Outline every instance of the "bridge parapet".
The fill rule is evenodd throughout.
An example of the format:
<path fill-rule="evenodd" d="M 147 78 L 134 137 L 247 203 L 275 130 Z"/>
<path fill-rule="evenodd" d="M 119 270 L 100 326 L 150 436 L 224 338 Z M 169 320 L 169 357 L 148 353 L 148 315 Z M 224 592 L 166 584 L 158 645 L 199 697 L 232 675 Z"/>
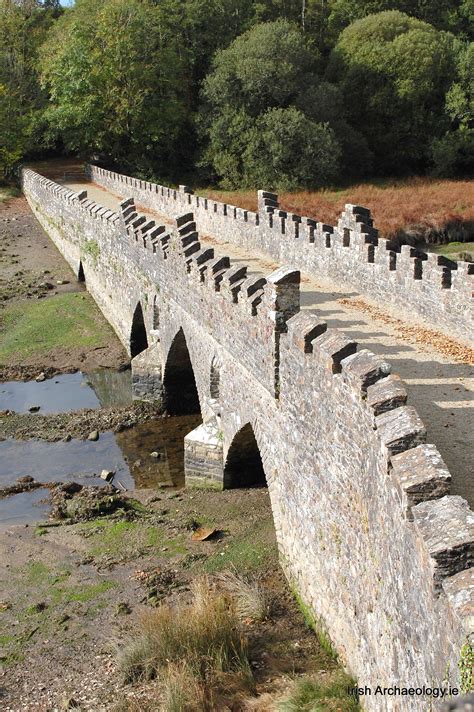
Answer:
<path fill-rule="evenodd" d="M 126 176 L 88 164 L 86 171 L 90 179 L 117 192 L 131 194 L 142 205 L 170 216 L 187 209 L 192 210 L 199 230 L 236 243 L 250 250 L 261 250 L 279 262 L 291 264 L 302 271 L 317 276 L 323 275 L 352 287 L 396 310 L 401 308 L 443 330 L 467 340 L 473 332 L 472 298 L 474 286 L 474 264 L 462 262 L 455 263 L 437 255 L 428 254 L 406 246 L 399 247 L 379 237 L 369 210 L 360 206 L 346 205 L 336 226 L 326 225 L 315 219 L 288 213 L 280 209 L 277 194 L 259 190 L 257 213 L 192 194 L 183 188 L 176 190 Z"/>

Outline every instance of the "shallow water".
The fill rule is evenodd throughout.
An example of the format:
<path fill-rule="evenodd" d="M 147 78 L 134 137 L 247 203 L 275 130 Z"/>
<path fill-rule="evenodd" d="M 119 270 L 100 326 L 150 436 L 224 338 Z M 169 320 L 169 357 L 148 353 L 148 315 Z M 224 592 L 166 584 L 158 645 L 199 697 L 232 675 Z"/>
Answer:
<path fill-rule="evenodd" d="M 39 414 L 50 414 L 73 411 L 85 408 L 93 408 L 128 405 L 132 402 L 131 381 L 131 371 L 120 372 L 110 369 L 105 369 L 89 374 L 84 374 L 80 372 L 59 375 L 41 382 L 31 381 L 24 382 L 20 381 L 5 382 L 0 384 L 0 410 L 9 410 L 20 413 L 25 413 L 29 411 L 30 407 L 39 406 Z"/>
<path fill-rule="evenodd" d="M 45 501 L 49 496 L 49 491 L 45 488 L 41 488 L 14 495 L 0 500 L 0 532 L 14 525 L 21 524 L 26 524 L 44 519 L 48 514 L 50 507 L 49 503 Z"/>
<path fill-rule="evenodd" d="M 84 485 L 104 485 L 105 481 L 99 477 L 102 470 L 112 470 L 116 473 L 112 483 L 119 487 L 119 482 L 125 489 L 164 487 L 182 487 L 184 483 L 184 436 L 200 423 L 199 416 L 192 415 L 168 418 L 161 418 L 143 423 L 117 434 L 110 432 L 102 432 L 97 442 L 73 439 L 68 442 L 61 441 L 52 443 L 39 440 L 20 441 L 8 440 L 0 442 L 0 486 L 12 485 L 19 477 L 30 475 L 40 482 L 74 481 Z M 0 501 L 0 528 L 17 523 L 31 523 L 47 515 L 50 507 L 45 503 L 38 509 L 37 502 L 49 494 L 43 489 L 8 497 Z M 42 497 L 32 497 L 37 492 L 43 492 Z M 159 457 L 153 457 L 150 453 L 158 453 Z"/>

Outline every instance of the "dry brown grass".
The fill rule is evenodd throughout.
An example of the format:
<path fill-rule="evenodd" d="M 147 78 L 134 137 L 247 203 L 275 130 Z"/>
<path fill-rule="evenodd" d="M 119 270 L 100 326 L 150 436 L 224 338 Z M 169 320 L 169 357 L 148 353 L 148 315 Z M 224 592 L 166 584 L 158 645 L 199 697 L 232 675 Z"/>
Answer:
<path fill-rule="evenodd" d="M 217 574 L 216 579 L 224 590 L 228 592 L 231 598 L 232 604 L 240 620 L 247 622 L 249 621 L 258 622 L 262 621 L 270 617 L 273 605 L 273 601 L 269 591 L 256 579 L 241 575 L 233 571 L 228 571 Z"/>
<path fill-rule="evenodd" d="M 126 684 L 157 678 L 162 697 L 160 709 L 164 712 L 193 712 L 214 709 L 214 691 L 221 687 L 221 681 L 225 675 L 225 686 L 236 688 L 246 692 L 254 692 L 254 681 L 249 662 L 247 640 L 242 631 L 235 607 L 228 595 L 213 590 L 207 577 L 202 577 L 193 583 L 193 599 L 190 605 L 181 605 L 174 608 L 165 605 L 142 614 L 138 635 L 118 653 L 118 666 Z"/>
<path fill-rule="evenodd" d="M 391 238 L 407 232 L 416 236 L 427 236 L 445 233 L 446 241 L 464 240 L 468 234 L 474 230 L 474 181 L 437 180 L 425 178 L 413 178 L 402 181 L 380 184 L 366 183 L 339 190 L 304 191 L 280 194 L 280 202 L 283 209 L 299 214 L 315 218 L 319 221 L 334 225 L 347 202 L 360 205 L 371 209 L 375 225 L 383 237 Z M 208 197 L 251 210 L 256 210 L 256 191 L 202 191 Z"/>

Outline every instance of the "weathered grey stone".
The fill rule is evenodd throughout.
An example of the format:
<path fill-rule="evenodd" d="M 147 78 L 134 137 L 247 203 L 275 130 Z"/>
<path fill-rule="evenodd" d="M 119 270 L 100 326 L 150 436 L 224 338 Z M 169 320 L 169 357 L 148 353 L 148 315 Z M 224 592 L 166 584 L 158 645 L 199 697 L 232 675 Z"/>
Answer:
<path fill-rule="evenodd" d="M 443 581 L 443 588 L 447 596 L 454 611 L 461 621 L 467 636 L 471 637 L 474 636 L 474 568 L 471 567 L 456 574 L 448 578 Z"/>
<path fill-rule="evenodd" d="M 466 501 L 458 496 L 446 496 L 439 499 L 421 503 L 412 508 L 414 523 L 424 542 L 427 551 L 433 562 L 433 577 L 436 590 L 440 590 L 442 580 L 474 565 L 474 514 L 470 509 Z"/>
<path fill-rule="evenodd" d="M 274 216 L 279 205 L 265 205 L 257 215 L 160 186 L 125 178 L 101 169 L 90 169 L 96 179 L 117 194 L 132 194 L 137 203 L 166 216 L 166 229 L 142 243 L 115 213 L 111 220 L 102 210 L 89 211 L 75 198 L 28 169 L 23 172 L 24 189 L 33 211 L 77 274 L 82 262 L 88 290 L 130 352 L 137 313 L 142 314 L 140 350 L 159 338 L 159 348 L 143 368 L 143 379 L 163 373 L 164 396 L 176 389 L 178 398 L 186 398 L 189 383 L 182 365 L 186 360 L 194 378 L 203 422 L 202 431 L 189 435 L 186 447 L 186 479 L 209 487 L 232 486 L 228 462 L 241 454 L 235 443 L 254 441 L 267 482 L 282 565 L 288 577 L 314 615 L 323 620 L 329 636 L 354 675 L 366 684 L 443 681 L 448 665 L 453 685 L 457 681 L 459 652 L 464 640 L 471 607 L 470 582 L 463 575 L 469 564 L 469 535 L 458 537 L 465 524 L 462 507 L 449 507 L 449 516 L 420 517 L 425 526 L 407 520 L 407 512 L 448 500 L 415 501 L 441 492 L 447 481 L 425 451 L 426 473 L 420 462 L 395 456 L 416 451 L 424 440 L 424 427 L 412 407 L 404 405 L 402 386 L 365 352 L 356 358 L 356 344 L 331 328 L 320 334 L 324 326 L 299 315 L 298 277 L 248 275 L 243 264 L 218 267 L 218 255 L 199 264 L 190 257 L 201 248 L 198 237 L 187 249 L 182 247 L 179 229 L 195 221 L 197 230 L 271 255 L 275 262 L 315 272 L 347 280 L 380 301 L 402 305 L 426 317 L 435 312 L 446 327 L 455 319 L 466 333 L 470 271 L 461 264 L 451 273 L 452 286 L 441 290 L 432 260 L 423 260 L 423 278 L 414 280 L 414 256 L 403 253 L 392 271 L 391 250 L 371 233 L 368 216 L 356 211 L 346 216 L 353 227 L 336 228 Z M 396 699 L 366 698 L 369 712 L 402 712 Z M 409 712 L 426 712 L 424 700 L 414 700 Z M 182 215 L 174 227 L 169 226 L 171 215 Z M 177 342 L 182 343 L 185 353 L 174 350 Z M 84 241 L 96 247 L 84 251 Z M 298 240 L 291 227 L 299 225 Z M 133 368 L 138 376 L 140 358 Z M 436 535 L 443 543 L 437 550 Z"/>
<path fill-rule="evenodd" d="M 403 406 L 381 414 L 375 418 L 376 427 L 378 431 L 381 442 L 387 449 L 390 456 L 403 451 L 414 447 L 425 442 L 426 436 L 426 430 L 423 423 L 415 410 L 412 406 Z"/>
<path fill-rule="evenodd" d="M 451 476 L 436 447 L 430 444 L 423 444 L 395 455 L 391 459 L 393 474 L 400 486 L 403 497 L 403 502 L 407 510 L 407 516 L 411 519 L 411 507 L 425 500 L 436 499 L 448 494 L 451 481 Z"/>
<path fill-rule="evenodd" d="M 375 416 L 380 414 L 406 404 L 407 396 L 406 390 L 400 377 L 392 374 L 367 387 L 367 403 L 373 410 Z"/>

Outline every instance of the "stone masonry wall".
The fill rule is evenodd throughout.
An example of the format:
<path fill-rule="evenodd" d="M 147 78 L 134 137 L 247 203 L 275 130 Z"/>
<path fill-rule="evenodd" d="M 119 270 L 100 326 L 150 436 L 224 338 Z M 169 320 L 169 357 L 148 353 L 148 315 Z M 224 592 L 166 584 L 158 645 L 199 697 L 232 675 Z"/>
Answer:
<path fill-rule="evenodd" d="M 119 194 L 130 195 L 141 205 L 172 217 L 188 209 L 193 212 L 199 232 L 211 234 L 250 249 L 257 249 L 269 255 L 278 263 L 287 263 L 313 276 L 325 275 L 341 284 L 354 288 L 381 304 L 396 309 L 400 307 L 451 335 L 456 334 L 465 339 L 472 338 L 474 324 L 472 307 L 474 264 L 464 262 L 454 262 L 443 256 L 427 253 L 406 245 L 399 248 L 380 238 L 371 220 L 370 211 L 359 206 L 347 205 L 336 226 L 326 225 L 314 219 L 288 213 L 279 209 L 278 198 L 275 194 L 259 191 L 259 208 L 257 213 L 194 195 L 185 185 L 177 190 L 129 177 L 94 166 L 87 166 L 87 173 L 92 180 Z"/>
<path fill-rule="evenodd" d="M 228 259 L 202 248 L 188 204 L 172 229 L 154 224 L 138 214 L 131 199 L 123 202 L 120 216 L 30 171 L 23 171 L 24 192 L 37 217 L 76 272 L 82 260 L 88 288 L 124 343 L 128 344 L 136 303 L 141 302 L 148 332 L 155 326 L 153 310 L 159 309 L 159 332 L 153 353 L 164 373 L 173 366 L 167 357 L 177 333 L 183 330 L 195 375 L 204 426 L 218 423 L 224 470 L 228 453 L 236 434 L 248 423 L 252 425 L 265 469 L 282 564 L 290 582 L 320 622 L 360 686 L 457 685 L 460 650 L 474 627 L 474 516 L 464 499 L 449 494 L 450 475 L 434 445 L 426 444 L 424 426 L 412 405 L 407 405 L 403 382 L 390 372 L 390 365 L 319 320 L 317 314 L 299 311 L 299 273 L 286 268 L 252 281 Z M 442 703 L 419 698 L 365 697 L 364 709 L 411 712 L 441 709 Z M 218 406 L 211 385 L 212 367 L 220 364 Z"/>

